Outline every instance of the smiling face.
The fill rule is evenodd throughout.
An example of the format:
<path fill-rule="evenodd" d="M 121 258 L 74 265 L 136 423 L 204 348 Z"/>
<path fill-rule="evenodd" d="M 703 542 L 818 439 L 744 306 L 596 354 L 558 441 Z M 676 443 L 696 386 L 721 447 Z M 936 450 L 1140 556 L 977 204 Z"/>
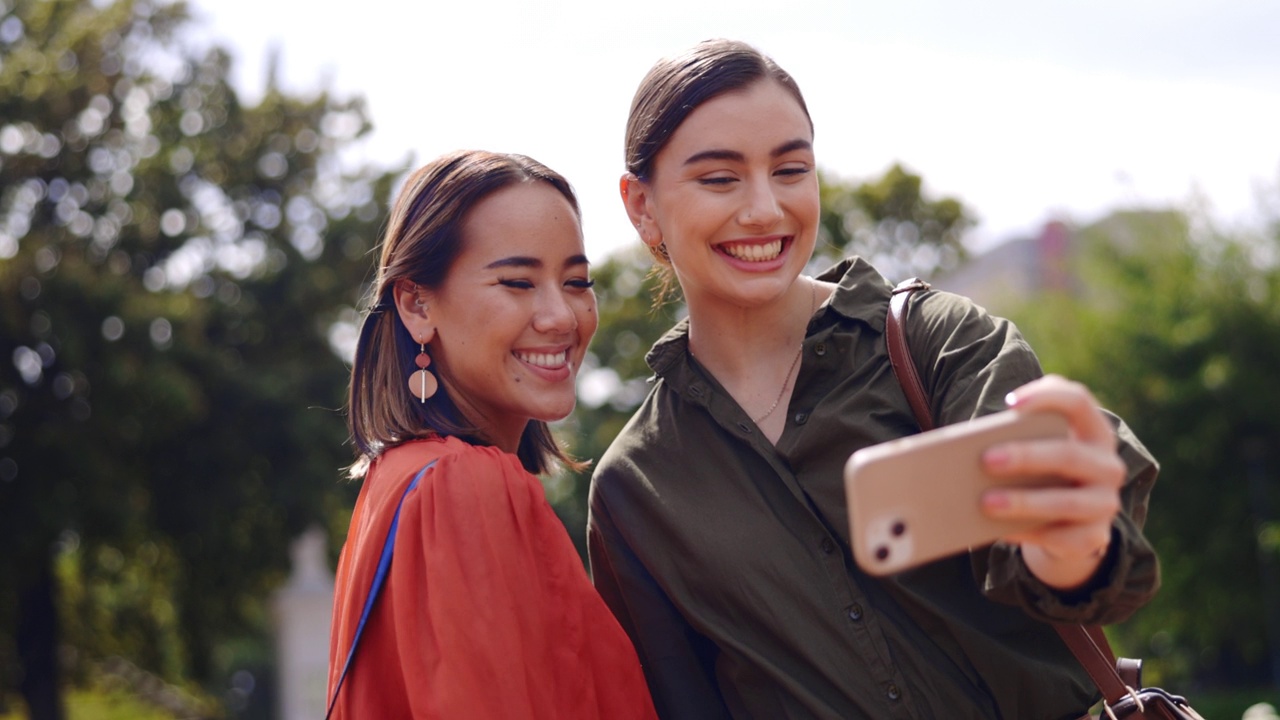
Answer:
<path fill-rule="evenodd" d="M 425 301 L 432 368 L 458 407 L 489 441 L 513 453 L 527 422 L 532 419 L 551 421 L 568 416 L 575 404 L 575 378 L 598 321 L 579 219 L 563 194 L 545 182 L 524 182 L 501 189 L 477 203 L 463 221 L 462 248 L 439 288 L 421 291 Z"/>
<path fill-rule="evenodd" d="M 648 244 L 664 243 L 689 304 L 717 301 L 745 307 L 779 298 L 805 266 L 815 247 L 820 209 L 810 121 L 793 95 L 774 80 L 764 79 L 741 90 L 720 95 L 700 105 L 683 121 L 656 157 L 649 181 L 631 180 L 624 201 Z"/>

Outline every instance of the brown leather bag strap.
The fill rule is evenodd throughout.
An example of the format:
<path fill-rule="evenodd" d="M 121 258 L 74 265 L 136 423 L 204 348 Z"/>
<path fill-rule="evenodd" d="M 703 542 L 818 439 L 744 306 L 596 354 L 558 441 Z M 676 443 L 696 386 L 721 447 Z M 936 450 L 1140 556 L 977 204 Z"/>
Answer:
<path fill-rule="evenodd" d="M 893 370 L 922 431 L 927 431 L 935 427 L 927 394 L 913 360 L 904 330 L 913 292 L 931 288 L 928 283 L 918 278 L 911 278 L 898 284 L 893 290 L 886 319 L 886 343 Z M 1140 667 L 1132 663 L 1125 666 L 1129 677 L 1122 679 L 1117 670 L 1117 661 L 1101 626 L 1092 625 L 1054 624 L 1054 628 L 1093 680 L 1109 703 L 1113 704 L 1129 694 L 1129 687 L 1140 688 Z"/>
<path fill-rule="evenodd" d="M 1053 627 L 1098 687 L 1109 705 L 1114 705 L 1130 694 L 1130 689 L 1137 689 L 1140 685 L 1140 677 L 1129 678 L 1129 683 L 1120 676 L 1109 644 L 1103 635 L 1100 644 L 1091 631 L 1096 630 L 1099 637 L 1102 629 L 1097 626 L 1089 626 L 1054 623 Z"/>
<path fill-rule="evenodd" d="M 898 284 L 892 292 L 889 311 L 886 318 L 886 342 L 891 364 L 911 408 L 923 432 L 934 428 L 934 422 L 929 405 L 928 396 L 919 375 L 906 340 L 905 327 L 912 294 L 916 291 L 929 289 L 930 285 L 921 279 L 913 277 Z"/>

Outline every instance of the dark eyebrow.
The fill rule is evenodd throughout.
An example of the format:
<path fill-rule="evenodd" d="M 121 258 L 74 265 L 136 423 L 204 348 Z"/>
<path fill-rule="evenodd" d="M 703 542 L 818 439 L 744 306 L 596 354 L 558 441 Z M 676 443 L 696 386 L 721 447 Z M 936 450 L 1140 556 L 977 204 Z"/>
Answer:
<path fill-rule="evenodd" d="M 719 149 L 712 149 L 699 152 L 687 158 L 684 164 L 689 165 L 706 160 L 725 160 L 735 162 L 741 162 L 745 161 L 745 156 L 741 153 L 736 151 Z"/>
<path fill-rule="evenodd" d="M 522 256 L 512 256 L 497 260 L 485 266 L 486 269 L 511 268 L 538 268 L 542 266 L 542 261 L 534 257 Z"/>
<path fill-rule="evenodd" d="M 512 256 L 497 260 L 485 266 L 486 269 L 512 268 L 539 268 L 543 266 L 543 262 L 537 258 L 525 256 Z M 581 253 L 567 258 L 564 264 L 565 268 L 583 264 L 589 264 L 587 257 Z"/>
<path fill-rule="evenodd" d="M 784 143 L 771 151 L 770 156 L 775 158 L 797 150 L 812 150 L 812 145 L 811 141 L 800 138 Z"/>
<path fill-rule="evenodd" d="M 712 149 L 699 152 L 687 158 L 684 164 L 688 165 L 707 160 L 724 160 L 734 162 L 745 162 L 745 157 L 741 152 L 724 149 Z M 770 151 L 770 157 L 775 158 L 797 150 L 812 150 L 812 142 L 801 137 L 782 144 Z"/>

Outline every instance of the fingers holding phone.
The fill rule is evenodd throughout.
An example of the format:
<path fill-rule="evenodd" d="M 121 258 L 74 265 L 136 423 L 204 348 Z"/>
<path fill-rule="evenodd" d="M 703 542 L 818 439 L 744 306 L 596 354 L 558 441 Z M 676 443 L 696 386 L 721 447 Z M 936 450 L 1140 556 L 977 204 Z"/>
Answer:
<path fill-rule="evenodd" d="M 994 447 L 1009 445 L 1017 454 L 1038 443 L 1062 442 L 1070 437 L 1070 425 L 1062 413 L 1011 410 L 865 448 L 853 453 L 844 469 L 854 558 L 867 572 L 880 575 L 902 571 L 934 559 L 1034 530 L 1048 522 L 1042 517 L 1019 510 L 1002 519 L 985 512 L 982 506 L 983 492 L 1012 484 L 1016 486 L 1061 486 L 1064 481 L 1050 473 L 1028 472 L 1024 466 L 1019 472 L 997 476 L 983 468 L 983 453 Z M 1059 518 L 1059 510 L 1049 514 Z"/>
<path fill-rule="evenodd" d="M 1111 538 L 1112 523 L 1121 506 L 1120 490 L 1125 478 L 1125 466 L 1118 454 L 1114 429 L 1105 418 L 1092 394 L 1082 385 L 1057 376 L 1046 376 L 1020 388 L 1009 396 L 1011 408 L 1024 412 L 1053 411 L 1065 417 L 1072 431 L 1065 437 L 998 444 L 983 453 L 983 468 L 993 476 L 1009 478 L 1034 474 L 1045 474 L 1060 478 L 1066 483 L 1057 487 L 1023 488 L 1005 486 L 986 490 L 982 497 L 982 512 L 995 519 L 1033 523 L 1031 528 L 1001 538 L 1019 544 L 1029 569 L 1044 583 L 1062 590 L 1074 589 L 1090 579 L 1101 562 Z"/>

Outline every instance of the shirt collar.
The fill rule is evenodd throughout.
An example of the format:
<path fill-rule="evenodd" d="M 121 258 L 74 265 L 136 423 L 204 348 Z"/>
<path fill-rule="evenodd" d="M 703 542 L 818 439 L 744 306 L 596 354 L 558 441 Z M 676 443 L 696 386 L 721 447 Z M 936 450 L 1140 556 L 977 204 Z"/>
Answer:
<path fill-rule="evenodd" d="M 839 287 L 828 305 L 838 313 L 850 319 L 862 321 L 881 334 L 885 329 L 885 315 L 892 292 L 892 284 L 864 259 L 854 256 L 845 259 L 818 275 L 818 279 L 837 283 Z"/>
<path fill-rule="evenodd" d="M 844 317 L 865 323 L 877 332 L 883 333 L 885 328 L 885 315 L 892 288 L 888 280 L 862 258 L 854 256 L 845 259 L 818 275 L 819 280 L 838 282 L 838 287 L 827 306 Z M 646 356 L 646 362 L 658 376 L 669 377 L 674 369 L 681 367 L 687 359 L 689 320 L 685 318 L 681 320 L 657 341 Z"/>
<path fill-rule="evenodd" d="M 646 362 L 657 375 L 664 376 L 673 368 L 683 361 L 687 355 L 689 322 L 688 318 L 683 318 L 657 341 L 646 355 Z"/>

